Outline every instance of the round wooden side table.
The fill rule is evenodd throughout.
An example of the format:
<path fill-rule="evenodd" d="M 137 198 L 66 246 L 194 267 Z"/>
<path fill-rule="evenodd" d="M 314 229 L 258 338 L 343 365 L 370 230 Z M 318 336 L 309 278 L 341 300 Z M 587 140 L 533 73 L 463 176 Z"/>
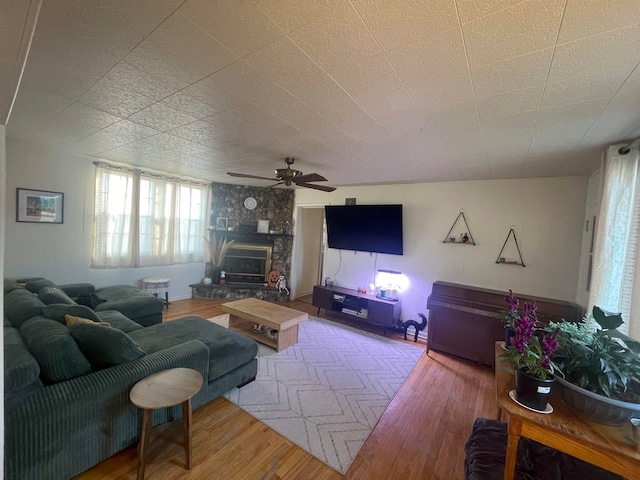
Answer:
<path fill-rule="evenodd" d="M 154 409 L 171 407 L 182 404 L 182 415 L 186 468 L 191 470 L 191 432 L 192 414 L 191 399 L 200 389 L 203 383 L 203 377 L 198 371 L 187 368 L 174 368 L 155 373 L 137 382 L 130 392 L 130 399 L 133 404 L 143 410 L 143 414 L 140 440 L 138 446 L 138 465 L 137 480 L 143 480 L 145 468 L 147 446 L 151 429 L 151 420 Z"/>

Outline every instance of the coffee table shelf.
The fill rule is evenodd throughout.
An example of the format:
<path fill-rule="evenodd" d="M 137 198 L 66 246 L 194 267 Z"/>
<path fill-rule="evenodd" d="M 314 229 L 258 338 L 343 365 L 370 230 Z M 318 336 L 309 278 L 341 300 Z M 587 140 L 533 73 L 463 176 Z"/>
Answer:
<path fill-rule="evenodd" d="M 261 334 L 259 334 L 253 331 L 253 328 L 256 323 L 236 317 L 233 321 L 230 315 L 229 324 L 229 328 L 257 341 L 273 348 L 278 349 L 277 341 L 267 336 L 266 332 Z"/>

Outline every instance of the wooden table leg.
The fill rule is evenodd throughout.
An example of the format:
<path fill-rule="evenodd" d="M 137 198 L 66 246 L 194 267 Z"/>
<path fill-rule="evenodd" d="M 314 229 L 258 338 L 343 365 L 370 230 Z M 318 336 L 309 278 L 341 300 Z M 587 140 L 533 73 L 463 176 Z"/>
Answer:
<path fill-rule="evenodd" d="M 138 463 L 137 480 L 143 480 L 145 471 L 146 453 L 151 427 L 151 418 L 153 413 L 153 409 L 143 409 L 141 432 L 138 448 Z"/>
<path fill-rule="evenodd" d="M 510 417 L 508 427 L 508 435 L 506 455 L 505 459 L 504 480 L 514 480 L 518 447 L 521 434 L 522 422 L 520 419 Z"/>
<path fill-rule="evenodd" d="M 191 429 L 192 419 L 192 414 L 191 399 L 189 399 L 182 403 L 182 417 L 183 425 L 184 443 L 186 463 L 186 468 L 191 470 L 192 464 L 192 458 L 191 441 L 192 433 Z"/>

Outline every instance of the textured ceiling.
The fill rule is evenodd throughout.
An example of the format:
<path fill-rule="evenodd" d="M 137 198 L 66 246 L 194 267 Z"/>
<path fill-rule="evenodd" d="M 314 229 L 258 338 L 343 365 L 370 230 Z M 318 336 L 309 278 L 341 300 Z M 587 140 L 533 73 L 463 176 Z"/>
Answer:
<path fill-rule="evenodd" d="M 78 154 L 216 181 L 262 185 L 269 183 L 228 177 L 226 171 L 271 176 L 286 155 L 295 157 L 298 170 L 326 175 L 330 185 L 588 175 L 597 164 L 606 145 L 640 136 L 640 9 L 637 0 L 484 0 L 44 0 L 32 45 L 7 131 L 8 138 Z"/>

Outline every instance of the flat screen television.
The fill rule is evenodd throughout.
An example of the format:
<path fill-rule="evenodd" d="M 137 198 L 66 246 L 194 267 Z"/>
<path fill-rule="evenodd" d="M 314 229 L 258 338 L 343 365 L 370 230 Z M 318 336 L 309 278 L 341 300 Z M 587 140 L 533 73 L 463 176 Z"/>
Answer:
<path fill-rule="evenodd" d="M 396 204 L 389 205 L 353 205 L 325 206 L 325 214 L 327 227 L 328 247 L 337 249 L 372 252 L 399 255 L 403 255 L 403 224 L 402 205 Z"/>

